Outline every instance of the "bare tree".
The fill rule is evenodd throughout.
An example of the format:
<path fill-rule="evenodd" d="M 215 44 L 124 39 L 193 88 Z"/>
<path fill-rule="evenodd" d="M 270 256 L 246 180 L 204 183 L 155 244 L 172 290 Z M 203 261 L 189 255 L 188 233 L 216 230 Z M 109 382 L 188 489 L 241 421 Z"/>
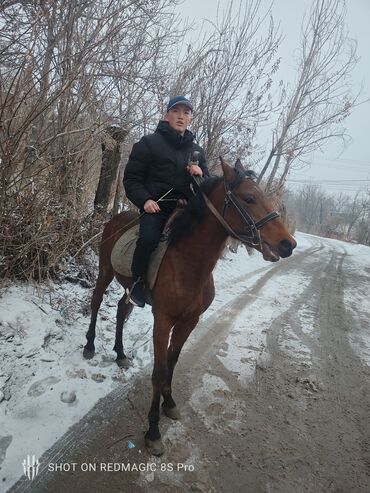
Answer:
<path fill-rule="evenodd" d="M 274 102 L 271 94 L 273 79 L 279 66 L 278 50 L 280 35 L 271 18 L 269 9 L 262 11 L 261 0 L 228 4 L 214 25 L 208 24 L 200 40 L 188 44 L 185 36 L 187 29 L 172 11 L 178 0 L 6 0 L 0 6 L 0 246 L 0 272 L 23 277 L 42 277 L 53 269 L 57 271 L 61 257 L 79 252 L 92 230 L 94 203 L 119 210 L 122 193 L 119 177 L 133 142 L 143 134 L 152 131 L 169 95 L 183 93 L 191 97 L 197 109 L 193 127 L 206 151 L 210 166 L 219 154 L 228 154 L 228 158 L 244 157 L 250 163 L 259 159 L 255 136 L 257 127 L 281 107 L 282 99 Z M 285 168 L 280 176 L 282 182 L 293 162 L 334 135 L 344 135 L 340 124 L 356 101 L 349 97 L 345 79 L 355 60 L 353 44 L 340 43 L 346 57 L 341 66 L 333 45 L 347 39 L 339 27 L 343 25 L 343 12 L 330 16 L 342 0 L 317 1 L 303 39 L 300 73 L 296 91 L 289 97 L 280 118 L 267 168 L 275 164 L 269 178 L 276 179 L 281 157 L 285 158 Z M 121 146 L 107 137 L 107 129 L 121 128 L 129 132 Z"/>
<path fill-rule="evenodd" d="M 349 77 L 356 63 L 356 43 L 348 37 L 345 25 L 345 0 L 316 0 L 302 28 L 301 45 L 299 50 L 297 80 L 292 90 L 287 92 L 287 98 L 273 133 L 271 150 L 259 176 L 260 181 L 269 172 L 265 188 L 270 189 L 280 169 L 279 185 L 283 184 L 293 164 L 298 161 L 302 161 L 306 155 L 322 148 L 331 139 L 340 139 L 345 142 L 346 136 L 343 122 L 348 116 L 358 100 L 358 96 L 352 95 Z"/>
<path fill-rule="evenodd" d="M 0 8 L 0 161 L 0 207 L 1 211 L 0 256 L 6 262 L 0 269 L 24 277 L 41 277 L 67 253 L 72 253 L 87 233 L 87 217 L 93 209 L 93 201 L 100 174 L 102 141 L 106 142 L 105 129 L 114 123 L 124 127 L 126 118 L 132 127 L 134 122 L 141 121 L 140 110 L 134 111 L 145 90 L 145 80 L 151 78 L 156 70 L 156 64 L 163 60 L 168 46 L 178 38 L 172 10 L 175 0 L 98 0 L 22 0 L 2 4 Z M 148 82 L 146 100 L 151 100 L 149 93 L 151 89 Z M 169 24 L 173 27 L 172 33 L 168 33 Z"/>
<path fill-rule="evenodd" d="M 362 212 L 359 216 L 354 227 L 353 238 L 358 242 L 366 245 L 370 245 L 370 191 L 369 189 L 364 197 L 363 195 L 363 205 Z"/>
<path fill-rule="evenodd" d="M 295 193 L 290 192 L 285 194 L 285 200 L 287 208 L 295 212 L 297 223 L 297 228 L 305 232 L 316 234 L 323 232 L 324 227 L 333 210 L 335 210 L 335 202 L 333 198 L 325 193 L 319 185 L 307 184 Z"/>
<path fill-rule="evenodd" d="M 351 240 L 352 232 L 358 224 L 363 222 L 369 214 L 370 208 L 369 198 L 364 197 L 360 192 L 357 192 L 355 196 L 349 203 L 347 207 L 347 223 L 346 238 Z"/>
<path fill-rule="evenodd" d="M 240 2 L 237 6 L 231 1 L 223 12 L 218 12 L 218 19 L 216 25 L 207 25 L 204 34 L 195 42 L 189 43 L 183 49 L 183 56 L 177 58 L 177 64 L 170 85 L 159 89 L 164 95 L 169 92 L 173 94 L 180 93 L 189 95 L 197 108 L 192 127 L 204 148 L 211 167 L 220 154 L 227 154 L 230 159 L 238 157 L 243 159 L 251 154 L 253 141 L 258 124 L 269 117 L 273 107 L 272 100 L 269 95 L 273 75 L 280 65 L 277 50 L 281 39 L 268 10 L 262 13 L 260 0 L 253 0 L 248 2 Z"/>
<path fill-rule="evenodd" d="M 307 184 L 298 191 L 294 192 L 286 190 L 284 196 L 287 207 L 295 213 L 298 229 L 305 232 L 336 238 L 348 241 L 357 241 L 365 244 L 369 244 L 370 204 L 370 193 L 365 194 L 360 192 L 356 193 L 353 197 L 342 193 L 338 195 L 329 195 L 319 186 L 311 184 Z"/>

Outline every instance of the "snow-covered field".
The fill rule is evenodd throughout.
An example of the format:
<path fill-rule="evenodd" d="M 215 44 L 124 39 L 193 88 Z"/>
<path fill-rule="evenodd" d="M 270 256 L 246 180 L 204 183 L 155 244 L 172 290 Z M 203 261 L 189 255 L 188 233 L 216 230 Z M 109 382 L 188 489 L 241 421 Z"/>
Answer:
<path fill-rule="evenodd" d="M 96 356 L 87 362 L 81 356 L 89 321 L 87 313 L 92 290 L 68 283 L 58 284 L 51 283 L 39 285 L 11 285 L 2 291 L 0 299 L 0 488 L 8 489 L 23 473 L 22 463 L 27 455 L 40 456 L 75 423 L 91 409 L 96 402 L 118 386 L 128 386 L 152 360 L 152 345 L 151 334 L 152 318 L 150 307 L 134 310 L 124 329 L 124 346 L 127 354 L 133 358 L 134 365 L 128 370 L 119 369 L 115 363 L 114 343 L 116 305 L 122 294 L 122 288 L 116 283 L 112 283 L 102 305 L 97 325 Z M 265 337 L 263 327 L 286 309 L 290 302 L 306 285 L 304 275 L 289 274 L 289 283 L 282 274 L 263 290 L 263 300 L 255 299 L 256 309 L 251 311 L 253 320 L 249 319 L 248 336 L 250 350 L 246 356 L 249 362 L 240 375 L 241 380 L 247 382 L 263 349 Z M 224 313 L 231 301 L 244 292 L 276 265 L 265 262 L 259 254 L 248 256 L 244 248 L 239 248 L 237 255 L 230 252 L 219 262 L 215 271 L 216 297 L 213 304 L 203 317 L 203 321 L 217 312 Z M 345 269 L 365 270 L 370 268 L 370 248 L 326 239 L 319 239 L 347 252 L 344 263 Z M 370 313 L 369 296 L 364 291 L 364 286 L 349 286 L 345 287 L 345 302 L 354 317 L 362 317 Z M 238 358 L 233 356 L 232 348 L 240 346 L 244 319 L 241 312 L 233 321 L 233 328 L 226 342 L 230 350 L 219 358 L 230 371 L 238 364 Z M 350 343 L 366 362 L 370 365 L 370 333 L 357 335 Z M 311 235 L 297 234 L 297 254 L 313 246 Z M 284 307 L 277 302 L 282 289 L 288 285 L 290 290 L 284 293 Z"/>

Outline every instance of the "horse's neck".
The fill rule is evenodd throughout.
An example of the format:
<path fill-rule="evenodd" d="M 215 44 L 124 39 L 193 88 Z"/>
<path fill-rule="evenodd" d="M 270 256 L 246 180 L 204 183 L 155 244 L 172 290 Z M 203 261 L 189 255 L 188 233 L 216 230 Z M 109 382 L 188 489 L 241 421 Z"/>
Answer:
<path fill-rule="evenodd" d="M 191 263 L 191 270 L 196 273 L 200 278 L 207 278 L 213 270 L 225 247 L 227 236 L 225 230 L 209 209 L 207 209 L 202 220 L 199 224 L 192 232 L 189 237 L 182 240 L 178 248 L 182 255 L 187 259 L 187 263 Z"/>

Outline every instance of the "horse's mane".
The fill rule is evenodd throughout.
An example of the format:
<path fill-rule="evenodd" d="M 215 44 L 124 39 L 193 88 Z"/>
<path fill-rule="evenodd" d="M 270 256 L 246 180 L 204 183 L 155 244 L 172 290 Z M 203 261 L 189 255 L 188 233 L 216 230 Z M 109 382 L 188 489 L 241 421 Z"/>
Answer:
<path fill-rule="evenodd" d="M 175 244 L 182 240 L 185 236 L 186 238 L 200 222 L 204 214 L 206 205 L 203 197 L 202 192 L 207 196 L 212 191 L 216 184 L 220 182 L 223 178 L 221 177 L 214 176 L 204 180 L 197 189 L 196 194 L 191 198 L 183 211 L 175 218 L 170 230 L 169 241 L 170 244 Z"/>
<path fill-rule="evenodd" d="M 208 196 L 216 185 L 222 181 L 223 177 L 214 176 L 204 180 L 198 188 L 196 194 L 192 197 L 183 211 L 174 219 L 169 236 L 169 244 L 176 244 L 184 238 L 188 236 L 200 222 L 203 217 L 206 207 L 206 205 L 202 193 Z M 247 177 L 253 179 L 257 178 L 255 174 L 252 170 L 247 170 L 243 172 L 238 169 L 235 169 L 235 178 L 230 185 L 231 190 L 235 188 Z"/>

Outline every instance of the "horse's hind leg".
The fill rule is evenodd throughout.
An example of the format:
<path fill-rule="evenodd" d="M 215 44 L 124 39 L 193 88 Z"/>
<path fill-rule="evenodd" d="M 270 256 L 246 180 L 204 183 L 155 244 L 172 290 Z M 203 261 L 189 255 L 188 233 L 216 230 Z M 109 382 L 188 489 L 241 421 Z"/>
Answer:
<path fill-rule="evenodd" d="M 129 360 L 124 353 L 123 348 L 122 336 L 123 328 L 124 323 L 126 322 L 134 306 L 130 303 L 126 303 L 127 297 L 125 293 L 118 303 L 116 325 L 116 331 L 115 344 L 113 350 L 117 352 L 117 357 L 116 361 L 119 367 L 124 368 L 128 368 L 130 365 Z"/>
<path fill-rule="evenodd" d="M 197 317 L 176 323 L 173 329 L 170 344 L 168 348 L 167 359 L 167 367 L 168 369 L 166 383 L 163 388 L 163 395 L 164 401 L 162 405 L 164 413 L 170 418 L 176 420 L 180 419 L 180 412 L 179 412 L 175 402 L 172 397 L 172 383 L 173 373 L 181 351 L 183 346 L 190 334 L 197 324 L 200 316 L 195 316 Z"/>
<path fill-rule="evenodd" d="M 95 331 L 97 316 L 103 297 L 104 293 L 111 282 L 113 280 L 114 274 L 113 268 L 110 265 L 109 268 L 104 269 L 100 270 L 96 284 L 93 294 L 91 302 L 91 318 L 89 328 L 86 334 L 87 343 L 84 347 L 83 355 L 85 359 L 90 359 L 94 356 L 95 350 L 94 342 L 95 338 Z"/>

